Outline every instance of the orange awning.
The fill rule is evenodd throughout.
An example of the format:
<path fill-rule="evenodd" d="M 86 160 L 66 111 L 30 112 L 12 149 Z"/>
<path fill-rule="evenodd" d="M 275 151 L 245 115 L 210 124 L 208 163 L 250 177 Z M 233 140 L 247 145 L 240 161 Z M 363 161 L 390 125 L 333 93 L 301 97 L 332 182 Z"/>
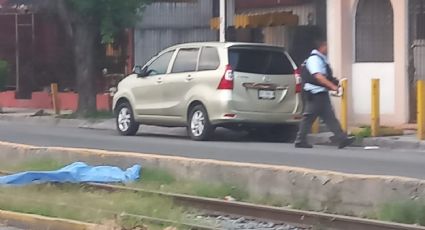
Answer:
<path fill-rule="evenodd" d="M 215 30 L 219 30 L 220 26 L 220 19 L 219 17 L 215 17 L 211 19 L 210 22 L 210 28 Z"/>
<path fill-rule="evenodd" d="M 286 25 L 293 26 L 298 25 L 299 19 L 297 15 L 292 14 L 292 12 L 275 12 L 277 13 L 255 14 L 243 14 L 235 15 L 234 20 L 234 24 L 235 28 L 255 28 L 264 27 L 279 26 Z M 211 29 L 218 30 L 220 25 L 220 18 L 216 17 L 210 20 L 210 25 Z"/>

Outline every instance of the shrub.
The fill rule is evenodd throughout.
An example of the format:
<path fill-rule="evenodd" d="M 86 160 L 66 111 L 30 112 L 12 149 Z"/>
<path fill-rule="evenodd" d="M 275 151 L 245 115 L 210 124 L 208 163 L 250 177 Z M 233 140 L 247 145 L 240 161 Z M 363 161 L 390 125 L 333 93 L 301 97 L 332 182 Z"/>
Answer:
<path fill-rule="evenodd" d="M 4 90 L 6 85 L 6 81 L 8 74 L 8 63 L 6 61 L 2 60 L 0 60 L 0 91 Z"/>
<path fill-rule="evenodd" d="M 402 202 L 402 201 L 386 204 L 382 206 L 378 215 L 381 220 L 389 221 L 407 224 L 418 224 L 424 226 L 425 224 L 425 204 L 421 199 L 416 201 L 406 201 Z"/>

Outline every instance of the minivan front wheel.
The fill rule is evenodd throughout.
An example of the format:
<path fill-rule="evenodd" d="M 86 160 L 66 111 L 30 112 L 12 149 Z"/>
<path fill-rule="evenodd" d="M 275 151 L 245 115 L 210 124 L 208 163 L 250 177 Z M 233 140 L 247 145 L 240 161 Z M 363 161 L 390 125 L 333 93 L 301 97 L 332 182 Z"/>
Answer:
<path fill-rule="evenodd" d="M 118 131 L 121 135 L 128 136 L 132 136 L 136 134 L 138 130 L 140 125 L 135 121 L 131 105 L 127 102 L 126 102 L 119 104 L 116 111 L 116 126 Z"/>
<path fill-rule="evenodd" d="M 213 125 L 211 125 L 206 109 L 201 105 L 197 105 L 190 109 L 188 120 L 188 133 L 191 139 L 197 141 L 204 141 L 209 140 L 214 132 L 215 129 Z"/>

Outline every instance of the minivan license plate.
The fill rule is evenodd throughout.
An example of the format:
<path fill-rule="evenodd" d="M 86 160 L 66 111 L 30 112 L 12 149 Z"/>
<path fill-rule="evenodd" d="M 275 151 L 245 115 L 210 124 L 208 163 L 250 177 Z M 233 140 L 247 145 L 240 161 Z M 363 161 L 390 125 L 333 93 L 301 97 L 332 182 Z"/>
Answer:
<path fill-rule="evenodd" d="M 259 90 L 258 93 L 258 98 L 264 100 L 271 100 L 275 99 L 275 91 L 269 90 Z"/>

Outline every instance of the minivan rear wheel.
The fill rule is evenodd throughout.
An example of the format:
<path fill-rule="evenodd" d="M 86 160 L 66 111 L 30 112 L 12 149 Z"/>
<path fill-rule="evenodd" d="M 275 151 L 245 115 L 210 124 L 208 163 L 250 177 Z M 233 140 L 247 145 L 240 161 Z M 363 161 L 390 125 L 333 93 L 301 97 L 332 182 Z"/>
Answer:
<path fill-rule="evenodd" d="M 121 135 L 128 136 L 132 136 L 136 134 L 139 128 L 140 124 L 135 121 L 133 111 L 131 106 L 128 102 L 124 102 L 119 104 L 117 108 L 115 118 L 116 116 L 116 126 L 118 131 Z"/>
<path fill-rule="evenodd" d="M 193 106 L 190 110 L 188 118 L 188 126 L 187 130 L 189 135 L 192 140 L 199 141 L 206 141 L 210 139 L 214 133 L 215 127 L 210 123 L 208 114 L 204 106 L 200 105 Z"/>

